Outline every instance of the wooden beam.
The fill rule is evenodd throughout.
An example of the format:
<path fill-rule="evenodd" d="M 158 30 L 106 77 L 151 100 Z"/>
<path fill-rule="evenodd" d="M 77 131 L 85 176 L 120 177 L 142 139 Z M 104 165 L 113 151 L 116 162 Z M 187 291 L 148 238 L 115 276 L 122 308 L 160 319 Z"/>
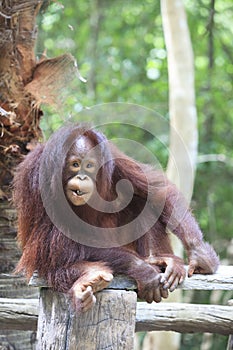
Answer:
<path fill-rule="evenodd" d="M 136 332 L 141 331 L 175 331 L 181 333 L 205 333 L 203 332 L 216 333 L 225 335 L 229 335 L 233 333 L 233 306 L 208 305 L 198 304 L 174 303 L 164 303 L 156 304 L 154 303 L 150 305 L 144 302 L 137 303 L 136 320 Z"/>
<path fill-rule="evenodd" d="M 233 290 L 233 266 L 226 266 L 220 265 L 216 273 L 211 275 L 206 275 L 196 274 L 194 275 L 190 278 L 186 278 L 183 284 L 178 287 L 184 290 Z"/>
<path fill-rule="evenodd" d="M 207 305 L 194 304 L 172 303 L 148 304 L 144 302 L 138 302 L 136 312 L 136 331 L 154 331 L 163 330 L 168 331 L 172 330 L 182 333 L 188 333 L 207 332 L 228 335 L 233 334 L 233 306 Z M 0 298 L 0 329 L 36 330 L 38 317 L 38 299 L 14 299 Z M 109 295 L 113 298 L 114 291 Z M 113 299 L 111 299 L 111 305 L 113 305 Z M 120 305 L 117 302 L 117 307 Z"/>
<path fill-rule="evenodd" d="M 184 290 L 233 290 L 233 266 L 225 266 L 221 265 L 218 269 L 216 273 L 211 275 L 206 275 L 196 274 L 189 278 L 187 277 L 183 283 L 183 284 L 178 287 Z M 115 276 L 111 283 L 108 287 L 108 289 L 124 289 L 131 290 L 136 289 L 136 284 L 134 280 L 129 278 L 125 276 Z M 36 271 L 30 280 L 29 285 L 36 287 L 47 287 L 47 283 L 38 277 Z M 186 266 L 186 271 L 188 268 Z"/>
<path fill-rule="evenodd" d="M 0 298 L 0 329 L 13 330 L 28 330 L 37 331 L 37 326 L 38 314 L 39 304 L 38 299 L 18 299 L 4 298 Z"/>

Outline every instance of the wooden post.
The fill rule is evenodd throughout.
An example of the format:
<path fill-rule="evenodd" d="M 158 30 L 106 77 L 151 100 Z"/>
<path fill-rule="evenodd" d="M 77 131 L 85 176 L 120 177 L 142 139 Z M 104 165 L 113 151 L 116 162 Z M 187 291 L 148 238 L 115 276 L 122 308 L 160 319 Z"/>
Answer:
<path fill-rule="evenodd" d="M 233 335 L 232 333 L 229 337 L 228 341 L 227 350 L 233 350 Z M 228 302 L 229 307 L 230 306 L 233 306 L 233 299 L 230 299 Z"/>
<path fill-rule="evenodd" d="M 94 307 L 86 313 L 78 314 L 73 309 L 70 298 L 66 294 L 54 292 L 51 289 L 42 287 L 40 295 L 40 310 L 38 323 L 37 344 L 37 350 L 99 350 L 103 349 L 120 350 L 129 350 L 133 349 L 137 296 L 134 291 L 118 290 L 105 290 L 96 294 L 97 301 Z"/>
<path fill-rule="evenodd" d="M 227 346 L 227 350 L 233 350 L 233 336 L 231 336 L 233 335 L 229 336 L 228 345 Z"/>

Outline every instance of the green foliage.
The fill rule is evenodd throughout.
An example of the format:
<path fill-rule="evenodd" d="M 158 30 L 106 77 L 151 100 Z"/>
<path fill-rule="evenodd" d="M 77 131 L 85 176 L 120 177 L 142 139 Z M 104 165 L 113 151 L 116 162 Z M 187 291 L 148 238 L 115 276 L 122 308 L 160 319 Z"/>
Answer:
<path fill-rule="evenodd" d="M 67 0 L 52 3 L 39 20 L 39 38 L 37 52 L 39 57 L 46 48 L 49 58 L 70 51 L 77 60 L 81 75 L 87 79 L 86 84 L 76 80 L 69 86 L 67 96 L 62 110 L 54 111 L 44 107 L 45 116 L 42 126 L 47 136 L 62 123 L 69 113 L 76 113 L 84 107 L 106 102 L 128 102 L 150 107 L 165 116 L 168 112 L 168 85 L 166 51 L 164 42 L 159 2 L 154 0 L 119 0 L 115 1 L 99 0 Z M 188 20 L 194 49 L 196 74 L 196 93 L 199 122 L 199 151 L 201 155 L 220 154 L 222 161 L 198 163 L 193 201 L 194 210 L 207 239 L 215 244 L 216 249 L 222 258 L 226 256 L 226 248 L 233 231 L 233 183 L 232 179 L 233 169 L 233 89 L 232 18 L 233 9 L 231 0 L 215 0 L 214 22 L 212 22 L 211 0 L 185 0 Z M 133 130 L 116 126 L 107 130 L 108 137 L 126 137 L 134 132 L 134 139 L 144 144 L 157 154 L 164 167 L 168 157 L 166 149 L 140 130 Z M 182 349 L 200 349 L 201 337 L 189 335 L 183 338 Z M 226 337 L 215 337 L 212 350 L 225 349 Z"/>
<path fill-rule="evenodd" d="M 149 0 L 142 2 L 138 0 L 125 1 L 121 0 L 109 2 L 104 0 L 82 1 L 67 0 L 64 4 L 64 8 L 59 4 L 53 2 L 40 19 L 41 29 L 38 44 L 38 52 L 42 53 L 46 47 L 49 57 L 61 54 L 68 51 L 72 53 L 77 59 L 81 74 L 87 79 L 87 84 L 77 84 L 78 92 L 77 101 L 85 106 L 103 102 L 132 102 L 154 108 L 164 115 L 167 110 L 167 74 L 166 57 L 158 2 Z"/>

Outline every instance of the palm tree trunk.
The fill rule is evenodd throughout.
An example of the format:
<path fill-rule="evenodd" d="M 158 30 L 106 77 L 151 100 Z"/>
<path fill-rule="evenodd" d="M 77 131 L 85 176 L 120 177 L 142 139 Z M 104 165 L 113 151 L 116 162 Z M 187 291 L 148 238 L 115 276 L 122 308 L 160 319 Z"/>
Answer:
<path fill-rule="evenodd" d="M 41 5 L 41 0 L 3 0 L 0 4 L 0 125 L 0 297 L 15 298 L 30 297 L 35 296 L 35 290 L 29 289 L 24 279 L 18 276 L 14 276 L 12 273 L 20 256 L 20 252 L 17 246 L 16 239 L 16 213 L 11 204 L 11 183 L 15 167 L 33 146 L 41 136 L 41 132 L 39 126 L 39 120 L 42 113 L 36 104 L 33 96 L 24 87 L 33 79 L 33 73 L 36 63 L 34 52 L 34 48 L 36 36 L 36 27 L 35 20 Z M 31 332 L 13 331 L 0 330 L 0 349 L 34 349 L 35 338 L 35 334 Z"/>

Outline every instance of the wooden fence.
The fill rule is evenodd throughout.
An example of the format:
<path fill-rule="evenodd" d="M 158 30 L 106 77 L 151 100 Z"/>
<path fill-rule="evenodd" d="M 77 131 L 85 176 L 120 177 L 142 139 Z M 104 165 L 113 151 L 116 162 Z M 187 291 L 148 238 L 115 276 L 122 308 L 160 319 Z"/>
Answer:
<path fill-rule="evenodd" d="M 6 329 L 37 330 L 37 350 L 98 350 L 102 349 L 123 350 L 133 350 L 134 332 L 143 331 L 171 330 L 182 333 L 188 333 L 203 332 L 216 333 L 230 336 L 227 350 L 233 350 L 233 300 L 229 301 L 228 305 L 214 305 L 173 303 L 165 302 L 148 304 L 144 302 L 137 302 L 134 281 L 119 276 L 114 279 L 109 288 L 97 294 L 97 302 L 93 309 L 79 316 L 73 309 L 69 297 L 65 294 L 54 292 L 36 277 L 32 279 L 31 284 L 40 287 L 40 302 L 36 299 L 14 299 L 0 298 L 0 327 Z M 191 278 L 187 278 L 180 288 L 184 290 L 228 290 L 233 298 L 233 266 L 221 266 L 215 275 L 195 275 Z"/>

